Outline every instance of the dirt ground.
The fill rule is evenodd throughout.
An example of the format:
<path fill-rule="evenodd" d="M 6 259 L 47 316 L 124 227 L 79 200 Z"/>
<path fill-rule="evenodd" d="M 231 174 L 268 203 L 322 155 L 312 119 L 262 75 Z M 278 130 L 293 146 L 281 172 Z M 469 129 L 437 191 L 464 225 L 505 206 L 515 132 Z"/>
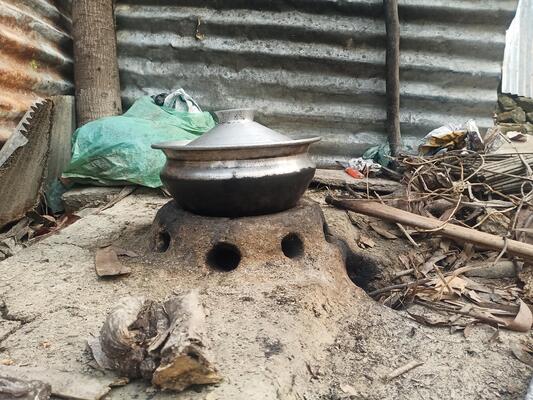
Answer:
<path fill-rule="evenodd" d="M 286 261 L 223 272 L 183 267 L 178 260 L 149 252 L 147 243 L 151 224 L 158 209 L 169 200 L 154 194 L 143 193 L 132 195 L 97 215 L 89 215 L 54 235 L 1 262 L 0 292 L 3 303 L 0 322 L 0 359 L 8 359 L 20 366 L 39 366 L 98 375 L 103 373 L 94 369 L 86 345 L 86 338 L 97 333 L 114 302 L 122 296 L 139 295 L 161 300 L 197 287 L 207 314 L 207 322 L 213 346 L 214 360 L 225 380 L 219 385 L 196 387 L 179 394 L 158 391 L 140 381 L 112 390 L 108 399 L 490 399 L 523 399 L 531 376 L 531 368 L 516 359 L 510 352 L 510 342 L 531 335 L 502 331 L 497 340 L 490 340 L 494 333 L 491 327 L 477 326 L 467 339 L 460 333 L 450 334 L 448 329 L 422 326 L 412 320 L 405 311 L 394 311 L 375 302 L 348 278 L 341 250 L 336 244 L 324 241 L 300 262 Z M 111 243 L 139 252 L 143 256 L 126 261 L 133 271 L 128 277 L 101 279 L 95 275 L 94 256 L 96 247 Z M 381 242 L 375 237 L 376 247 L 358 252 L 352 262 L 360 262 L 359 271 L 372 264 L 395 266 L 398 247 L 408 245 L 401 241 Z M 322 204 L 329 232 L 349 242 L 352 226 L 345 213 Z M 384 379 L 385 375 L 415 359 L 425 363 L 390 382 Z M 320 195 L 313 193 L 311 197 L 320 201 Z"/>

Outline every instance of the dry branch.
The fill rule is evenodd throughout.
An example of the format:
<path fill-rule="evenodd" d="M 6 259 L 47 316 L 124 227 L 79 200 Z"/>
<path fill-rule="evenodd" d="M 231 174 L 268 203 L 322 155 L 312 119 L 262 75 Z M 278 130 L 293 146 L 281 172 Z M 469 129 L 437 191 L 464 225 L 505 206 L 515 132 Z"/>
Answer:
<path fill-rule="evenodd" d="M 526 244 L 515 240 L 505 239 L 501 237 L 472 229 L 443 222 L 437 219 L 425 217 L 372 201 L 364 200 L 341 200 L 328 196 L 326 199 L 327 203 L 335 206 L 341 208 L 367 215 L 410 226 L 424 230 L 434 232 L 446 237 L 457 240 L 472 243 L 483 248 L 503 251 L 504 247 L 509 254 L 526 259 L 533 260 L 533 245 Z"/>

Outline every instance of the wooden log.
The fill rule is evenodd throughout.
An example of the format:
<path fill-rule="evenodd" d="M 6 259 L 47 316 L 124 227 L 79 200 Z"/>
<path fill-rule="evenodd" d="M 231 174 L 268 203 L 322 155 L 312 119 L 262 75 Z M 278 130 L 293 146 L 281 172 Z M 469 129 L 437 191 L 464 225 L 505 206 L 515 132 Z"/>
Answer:
<path fill-rule="evenodd" d="M 78 126 L 102 117 L 117 115 L 122 112 L 116 45 L 116 39 L 113 12 L 113 0 L 72 0 L 72 30 L 74 53 L 74 70 L 76 105 Z"/>
<path fill-rule="evenodd" d="M 383 0 L 386 28 L 386 34 L 387 38 L 386 47 L 386 66 L 387 70 L 386 81 L 387 107 L 387 128 L 389 144 L 392 156 L 396 157 L 401 147 L 400 118 L 400 97 L 399 60 L 400 26 L 398 12 L 398 5 L 397 0 Z"/>
<path fill-rule="evenodd" d="M 437 219 L 425 217 L 372 201 L 364 200 L 342 200 L 327 196 L 326 202 L 336 207 L 350 210 L 359 213 L 414 227 L 424 230 L 430 230 L 437 234 L 460 241 L 469 242 L 486 249 L 501 250 L 505 249 L 511 255 L 517 256 L 529 260 L 533 260 L 533 245 L 509 239 L 505 239 L 501 237 L 472 229 L 448 223 L 444 223 Z"/>
<path fill-rule="evenodd" d="M 205 313 L 195 289 L 182 296 L 172 298 L 162 304 L 139 297 L 128 297 L 120 299 L 107 318 L 99 339 L 87 341 L 95 360 L 101 367 L 118 371 L 122 375 L 132 378 L 142 377 L 151 380 L 152 384 L 161 388 L 181 391 L 192 385 L 211 384 L 220 382 L 222 378 L 211 360 L 207 331 L 205 325 Z"/>
<path fill-rule="evenodd" d="M 220 382 L 222 379 L 217 370 L 211 362 L 211 356 L 208 352 L 207 332 L 205 325 L 205 313 L 199 301 L 198 293 L 195 289 L 183 297 L 180 302 L 172 301 L 167 301 L 163 307 L 172 322 L 170 334 L 160 352 L 161 356 L 161 363 L 155 371 L 151 382 L 158 387 L 180 391 L 194 384 L 211 384 Z"/>

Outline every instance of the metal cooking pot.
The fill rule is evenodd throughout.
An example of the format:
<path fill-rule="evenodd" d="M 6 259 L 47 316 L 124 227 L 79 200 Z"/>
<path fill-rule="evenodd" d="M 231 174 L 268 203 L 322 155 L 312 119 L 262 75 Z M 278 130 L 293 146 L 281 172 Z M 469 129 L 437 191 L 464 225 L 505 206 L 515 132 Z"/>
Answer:
<path fill-rule="evenodd" d="M 178 204 L 185 209 L 198 214 L 222 217 L 234 217 L 267 214 L 281 211 L 293 207 L 304 193 L 314 175 L 315 166 L 308 154 L 308 149 L 311 144 L 320 140 L 320 136 L 307 139 L 294 140 L 253 121 L 254 111 L 249 109 L 216 111 L 219 124 L 208 132 L 196 139 L 186 144 L 182 142 L 165 142 L 152 145 L 154 149 L 161 149 L 167 157 L 167 161 L 161 173 L 161 179 Z"/>

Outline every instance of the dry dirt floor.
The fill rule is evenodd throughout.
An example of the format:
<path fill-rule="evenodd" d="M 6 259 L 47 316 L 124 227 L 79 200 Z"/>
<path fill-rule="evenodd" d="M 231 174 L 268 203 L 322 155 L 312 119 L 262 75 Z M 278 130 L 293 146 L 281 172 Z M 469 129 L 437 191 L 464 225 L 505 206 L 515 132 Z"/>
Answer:
<path fill-rule="evenodd" d="M 164 299 L 196 287 L 206 311 L 214 361 L 225 380 L 218 385 L 194 387 L 179 394 L 157 391 L 144 382 L 134 382 L 111 391 L 107 399 L 381 399 L 524 399 L 532 369 L 515 358 L 510 351 L 510 342 L 531 335 L 502 331 L 497 340 L 490 340 L 494 332 L 490 327 L 476 326 L 466 339 L 461 332 L 452 334 L 448 329 L 422 326 L 410 318 L 406 311 L 396 311 L 376 303 L 348 278 L 342 253 L 335 241 L 336 235 L 349 244 L 353 227 L 345 213 L 321 204 L 326 218 L 328 242 L 319 243 L 298 262 L 287 260 L 225 272 L 181 266 L 180 260 L 150 252 L 147 243 L 151 225 L 157 210 L 169 200 L 153 193 L 135 193 L 101 213 L 86 216 L 58 233 L 39 242 L 0 263 L 0 294 L 2 303 L 0 323 L 0 359 L 13 361 L 15 365 L 46 367 L 98 376 L 104 373 L 95 369 L 86 346 L 86 339 L 97 334 L 113 304 L 122 296 L 141 295 L 154 299 Z M 125 260 L 133 272 L 128 276 L 102 280 L 95 275 L 94 258 L 97 247 L 111 243 L 138 252 L 142 256 Z M 397 263 L 398 247 L 409 245 L 402 241 L 383 241 L 369 233 L 377 245 L 351 256 L 350 268 L 363 275 L 365 268 L 393 268 Z M 422 365 L 392 380 L 384 379 L 390 372 L 413 360 L 421 360 Z M 321 202 L 321 194 L 313 193 L 312 198 Z M 199 239 L 191 235 L 192 244 Z"/>

